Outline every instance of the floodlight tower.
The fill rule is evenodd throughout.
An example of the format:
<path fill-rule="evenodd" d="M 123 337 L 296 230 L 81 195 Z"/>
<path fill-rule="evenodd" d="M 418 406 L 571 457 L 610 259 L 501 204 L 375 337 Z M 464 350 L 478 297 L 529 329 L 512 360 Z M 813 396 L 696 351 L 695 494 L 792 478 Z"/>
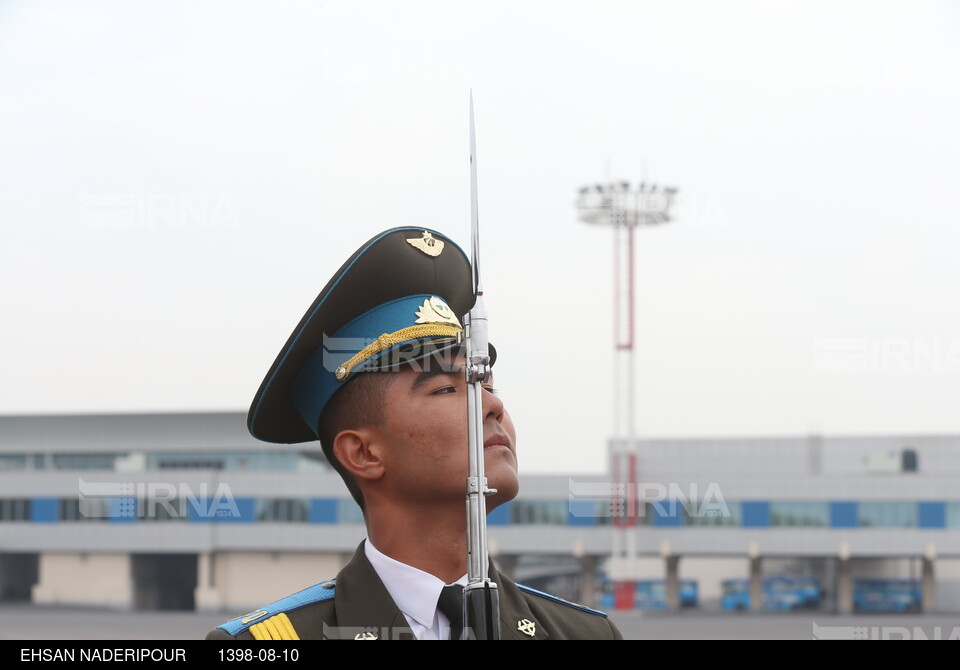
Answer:
<path fill-rule="evenodd" d="M 626 557 L 629 568 L 633 566 L 636 554 L 635 533 L 629 531 L 638 524 L 644 511 L 636 496 L 638 482 L 635 413 L 635 341 L 634 248 L 635 230 L 640 227 L 662 225 L 671 221 L 670 211 L 677 189 L 642 182 L 632 187 L 627 180 L 581 186 L 575 203 L 580 220 L 592 225 L 612 226 L 614 233 L 613 261 L 614 279 L 613 312 L 614 354 L 613 394 L 614 398 L 613 432 L 610 444 L 611 474 L 614 487 L 611 498 L 613 525 L 625 532 L 614 532 L 614 558 Z"/>

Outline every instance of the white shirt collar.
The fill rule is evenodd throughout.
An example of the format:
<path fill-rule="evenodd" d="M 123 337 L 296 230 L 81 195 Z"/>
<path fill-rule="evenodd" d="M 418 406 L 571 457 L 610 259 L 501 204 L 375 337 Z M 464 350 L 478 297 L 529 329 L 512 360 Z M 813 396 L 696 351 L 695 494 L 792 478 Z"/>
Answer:
<path fill-rule="evenodd" d="M 394 601 L 405 616 L 419 639 L 425 639 L 424 633 L 430 631 L 426 638 L 439 639 L 440 631 L 449 628 L 449 622 L 444 614 L 437 611 L 437 604 L 444 582 L 433 575 L 395 560 L 376 549 L 368 538 L 365 543 L 365 552 L 366 556 Z M 454 583 L 466 585 L 467 577 L 465 575 Z"/>

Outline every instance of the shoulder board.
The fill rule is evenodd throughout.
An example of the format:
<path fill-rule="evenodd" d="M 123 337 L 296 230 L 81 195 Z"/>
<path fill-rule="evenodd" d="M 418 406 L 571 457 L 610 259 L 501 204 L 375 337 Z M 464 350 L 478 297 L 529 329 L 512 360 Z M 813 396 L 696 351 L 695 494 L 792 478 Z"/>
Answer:
<path fill-rule="evenodd" d="M 329 580 L 305 589 L 219 626 L 218 627 L 233 636 L 237 636 L 257 624 L 280 613 L 292 611 L 308 605 L 332 599 L 335 594 L 335 580 Z"/>
<path fill-rule="evenodd" d="M 571 602 L 550 594 L 520 584 L 516 586 L 523 592 L 543 598 L 566 606 L 578 610 L 607 618 L 608 616 L 604 611 L 595 610 L 579 604 Z"/>

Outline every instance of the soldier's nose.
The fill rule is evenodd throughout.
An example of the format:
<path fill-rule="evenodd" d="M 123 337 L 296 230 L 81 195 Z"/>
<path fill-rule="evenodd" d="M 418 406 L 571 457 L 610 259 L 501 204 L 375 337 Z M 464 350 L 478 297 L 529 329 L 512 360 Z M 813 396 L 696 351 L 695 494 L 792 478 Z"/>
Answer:
<path fill-rule="evenodd" d="M 485 389 L 482 395 L 483 401 L 484 416 L 493 416 L 499 420 L 501 419 L 504 413 L 504 404 L 502 399 L 495 393 Z"/>

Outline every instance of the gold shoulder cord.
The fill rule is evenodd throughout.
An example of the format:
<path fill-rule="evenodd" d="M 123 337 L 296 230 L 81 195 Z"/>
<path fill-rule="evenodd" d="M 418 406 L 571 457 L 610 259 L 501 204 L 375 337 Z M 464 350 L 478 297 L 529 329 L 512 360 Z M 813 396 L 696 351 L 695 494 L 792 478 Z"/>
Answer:
<path fill-rule="evenodd" d="M 284 613 L 280 613 L 262 622 L 253 625 L 249 629 L 254 638 L 258 640 L 300 640 L 288 616 Z"/>

